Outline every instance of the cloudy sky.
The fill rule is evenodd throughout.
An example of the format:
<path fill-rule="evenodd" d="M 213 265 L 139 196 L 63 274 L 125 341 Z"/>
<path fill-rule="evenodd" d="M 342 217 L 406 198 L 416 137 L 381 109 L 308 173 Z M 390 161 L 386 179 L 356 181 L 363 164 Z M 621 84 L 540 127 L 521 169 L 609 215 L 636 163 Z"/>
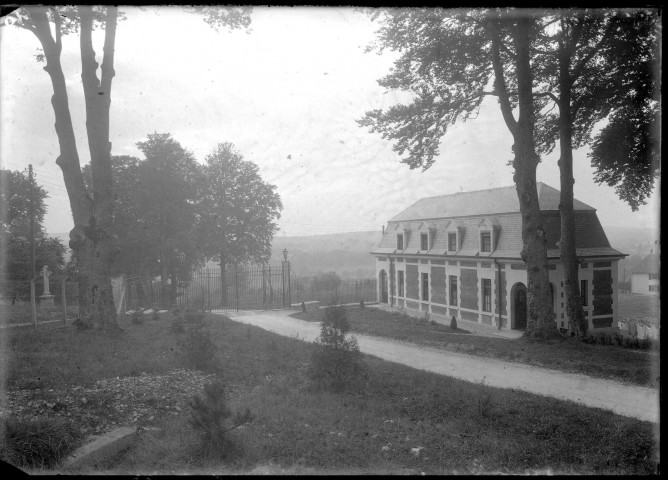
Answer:
<path fill-rule="evenodd" d="M 219 142 L 232 141 L 245 157 L 259 165 L 263 179 L 276 185 L 284 203 L 279 235 L 304 235 L 381 229 L 387 220 L 422 197 L 512 185 L 512 170 L 506 165 L 511 156 L 511 139 L 494 98 L 488 97 L 477 119 L 452 127 L 443 139 L 439 161 L 425 173 L 402 165 L 388 143 L 355 123 L 369 109 L 383 108 L 398 102 L 401 98 L 380 88 L 375 81 L 390 70 L 393 54 L 364 53 L 364 48 L 373 40 L 375 27 L 365 16 L 349 8 L 255 8 L 250 32 L 214 31 L 199 17 L 173 7 L 137 9 L 125 8 L 127 19 L 118 25 L 111 112 L 112 153 L 142 157 L 135 144 L 151 132 L 169 133 L 201 161 Z M 59 151 L 50 99 L 52 92 L 49 78 L 34 58 L 39 41 L 29 31 L 3 26 L 0 30 L 0 161 L 3 169 L 23 169 L 32 163 L 38 182 L 50 192 L 45 225 L 48 233 L 69 232 L 72 222 L 62 176 L 54 161 Z M 636 213 L 617 198 L 612 188 L 595 185 L 586 149 L 575 151 L 575 197 L 597 209 L 603 226 L 658 227 L 659 193 Z M 77 36 L 65 37 L 62 61 L 67 82 L 72 116 L 82 163 L 88 162 L 85 120 Z M 537 173 L 539 180 L 559 189 L 557 154 L 544 157 Z M 99 60 L 102 49 L 102 35 L 93 36 Z"/>

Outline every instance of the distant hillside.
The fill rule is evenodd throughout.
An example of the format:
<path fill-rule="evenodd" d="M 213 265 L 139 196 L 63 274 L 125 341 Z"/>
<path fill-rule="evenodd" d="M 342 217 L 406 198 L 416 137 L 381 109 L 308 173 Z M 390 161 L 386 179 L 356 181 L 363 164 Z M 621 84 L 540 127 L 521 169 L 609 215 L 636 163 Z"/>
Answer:
<path fill-rule="evenodd" d="M 331 271 L 336 273 L 343 279 L 366 278 L 371 278 L 375 276 L 375 258 L 369 254 L 370 250 L 379 245 L 382 235 L 380 231 L 368 231 L 310 236 L 288 237 L 277 237 L 273 240 L 271 263 L 280 263 L 283 259 L 283 250 L 287 249 L 292 268 L 297 274 L 308 276 Z"/>

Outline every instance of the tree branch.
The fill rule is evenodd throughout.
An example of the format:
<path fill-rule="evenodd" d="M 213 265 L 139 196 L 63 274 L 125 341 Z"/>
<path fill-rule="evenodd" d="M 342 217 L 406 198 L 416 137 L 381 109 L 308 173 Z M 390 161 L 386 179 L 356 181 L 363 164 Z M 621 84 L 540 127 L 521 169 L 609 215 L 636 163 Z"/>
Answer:
<path fill-rule="evenodd" d="M 116 34 L 116 29 L 118 17 L 118 7 L 108 7 L 105 31 L 105 40 L 103 50 L 103 61 L 101 69 L 101 74 L 102 78 L 101 83 L 102 89 L 107 96 L 107 99 L 110 99 L 110 95 L 112 79 L 115 75 L 114 64 L 115 38 Z"/>
<path fill-rule="evenodd" d="M 492 51 L 492 63 L 495 75 L 494 87 L 499 99 L 500 106 L 503 117 L 506 124 L 511 133 L 514 137 L 517 129 L 517 122 L 513 116 L 507 89 L 503 73 L 503 67 L 501 63 L 500 52 L 500 42 L 501 44 L 498 21 L 491 21 Z"/>
<path fill-rule="evenodd" d="M 593 56 L 598 53 L 600 47 L 605 43 L 612 32 L 612 28 L 610 24 L 608 24 L 603 36 L 585 57 L 575 66 L 571 75 L 571 86 L 574 85 L 581 76 L 584 69 Z"/>

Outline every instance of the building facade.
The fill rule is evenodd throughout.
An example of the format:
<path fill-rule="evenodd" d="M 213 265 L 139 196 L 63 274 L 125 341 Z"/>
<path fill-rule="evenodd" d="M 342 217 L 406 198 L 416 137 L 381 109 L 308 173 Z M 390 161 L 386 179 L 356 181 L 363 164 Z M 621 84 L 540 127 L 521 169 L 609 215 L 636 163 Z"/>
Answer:
<path fill-rule="evenodd" d="M 660 280 L 659 276 L 660 262 L 659 255 L 652 253 L 644 259 L 632 270 L 631 279 L 631 292 L 637 294 L 658 296 L 660 291 Z"/>
<path fill-rule="evenodd" d="M 527 270 L 520 256 L 523 243 L 521 236 L 521 218 L 515 186 L 424 198 L 389 220 L 379 247 L 370 252 L 376 257 L 379 302 L 414 312 L 429 313 L 434 320 L 446 322 L 454 316 L 458 320 L 480 323 L 505 329 L 525 329 L 527 319 Z M 584 309 L 591 330 L 617 327 L 618 307 L 618 263 L 625 255 L 611 247 L 593 208 L 574 199 L 579 276 Z M 567 333 L 566 299 L 558 243 L 560 236 L 559 191 L 543 183 L 537 183 L 539 201 L 548 243 L 548 267 L 553 307 L 558 328 Z"/>

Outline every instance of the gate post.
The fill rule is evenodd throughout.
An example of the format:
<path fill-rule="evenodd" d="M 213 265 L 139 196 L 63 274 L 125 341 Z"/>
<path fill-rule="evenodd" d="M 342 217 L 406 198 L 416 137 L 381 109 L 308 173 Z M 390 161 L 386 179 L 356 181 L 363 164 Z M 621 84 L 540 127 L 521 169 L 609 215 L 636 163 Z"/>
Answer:
<path fill-rule="evenodd" d="M 63 275 L 61 281 L 61 304 L 63 311 L 63 320 L 65 324 L 67 320 L 67 315 L 66 294 L 66 277 L 67 276 Z"/>
<path fill-rule="evenodd" d="M 239 309 L 239 295 L 238 274 L 238 265 L 235 261 L 235 302 L 236 310 L 238 313 Z"/>

